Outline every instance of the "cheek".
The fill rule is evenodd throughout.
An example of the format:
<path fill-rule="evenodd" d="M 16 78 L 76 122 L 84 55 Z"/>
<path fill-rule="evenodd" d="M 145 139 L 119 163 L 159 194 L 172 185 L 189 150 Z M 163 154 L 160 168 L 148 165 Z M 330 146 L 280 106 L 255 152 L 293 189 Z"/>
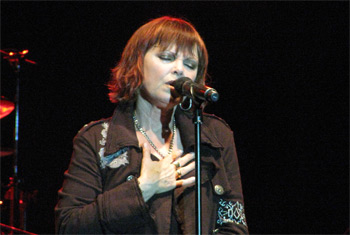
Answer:
<path fill-rule="evenodd" d="M 164 78 L 166 74 L 163 70 L 155 67 L 153 67 L 149 70 L 147 75 L 146 73 L 143 81 L 143 85 L 145 89 L 151 96 L 154 95 L 164 89 L 163 84 L 164 86 Z"/>
<path fill-rule="evenodd" d="M 189 77 L 192 81 L 196 81 L 195 80 L 197 76 L 198 71 L 196 70 L 197 71 L 192 71 L 188 72 L 186 77 Z"/>
<path fill-rule="evenodd" d="M 144 67 L 144 83 L 150 85 L 156 86 L 160 84 L 157 83 L 160 83 L 165 75 L 166 75 L 168 70 L 167 70 L 166 66 L 160 64 L 152 63 L 146 63 Z"/>

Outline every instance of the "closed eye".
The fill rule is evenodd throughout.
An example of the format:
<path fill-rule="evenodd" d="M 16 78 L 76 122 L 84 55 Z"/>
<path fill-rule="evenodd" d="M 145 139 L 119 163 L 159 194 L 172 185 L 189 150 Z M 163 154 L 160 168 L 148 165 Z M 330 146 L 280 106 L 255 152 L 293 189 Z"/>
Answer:
<path fill-rule="evenodd" d="M 186 60 L 184 63 L 185 66 L 192 70 L 195 70 L 198 66 L 197 62 L 192 60 Z"/>
<path fill-rule="evenodd" d="M 167 53 L 161 53 L 163 54 L 159 54 L 158 56 L 161 60 L 166 61 L 171 61 L 175 60 L 175 55 Z"/>

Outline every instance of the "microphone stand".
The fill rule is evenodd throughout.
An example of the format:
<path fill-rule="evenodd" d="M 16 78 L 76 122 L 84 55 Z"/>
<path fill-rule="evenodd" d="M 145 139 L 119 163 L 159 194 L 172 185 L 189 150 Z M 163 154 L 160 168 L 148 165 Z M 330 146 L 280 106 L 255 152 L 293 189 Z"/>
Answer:
<path fill-rule="evenodd" d="M 193 122 L 195 126 L 195 178 L 196 200 L 195 204 L 196 220 L 196 234 L 202 234 L 202 216 L 201 183 L 201 127 L 203 115 L 202 114 L 203 102 L 206 101 L 211 102 L 215 102 L 219 100 L 219 95 L 215 89 L 208 87 L 203 85 L 197 84 L 189 79 L 191 78 L 183 77 L 169 83 L 174 87 L 176 92 L 181 95 L 186 96 L 192 101 L 194 108 Z M 190 105 L 188 109 L 191 109 L 191 105 Z"/>
<path fill-rule="evenodd" d="M 21 59 L 17 53 L 12 55 L 4 59 L 8 59 L 14 71 L 16 79 L 15 107 L 15 120 L 14 139 L 13 170 L 9 185 L 10 189 L 10 215 L 9 222 L 10 226 L 15 227 L 19 227 L 22 223 L 22 221 L 19 221 L 20 215 L 20 207 L 19 203 L 20 197 L 19 188 L 18 188 L 20 181 L 18 175 L 18 171 L 19 135 L 19 109 L 20 87 L 20 70 L 21 68 L 20 63 Z"/>
<path fill-rule="evenodd" d="M 202 114 L 201 103 L 193 102 L 195 105 L 195 110 L 193 118 L 193 122 L 195 126 L 195 176 L 196 200 L 196 208 L 195 206 L 196 214 L 196 234 L 202 234 L 202 209 L 201 188 L 201 135 L 201 127 L 203 115 Z"/>

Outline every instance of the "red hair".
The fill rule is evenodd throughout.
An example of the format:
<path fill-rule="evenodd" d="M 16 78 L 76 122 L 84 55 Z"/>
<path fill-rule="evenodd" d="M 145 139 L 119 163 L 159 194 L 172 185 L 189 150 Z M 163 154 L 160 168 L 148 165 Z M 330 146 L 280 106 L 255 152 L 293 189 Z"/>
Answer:
<path fill-rule="evenodd" d="M 178 50 L 193 53 L 193 48 L 197 48 L 197 52 L 199 61 L 196 82 L 204 84 L 207 71 L 208 59 L 208 55 L 206 47 L 201 37 L 192 24 L 184 20 L 177 18 L 173 18 L 168 16 L 164 16 L 150 21 L 139 28 L 132 36 L 129 40 L 116 67 L 112 68 L 111 78 L 108 84 L 110 101 L 114 103 L 131 101 L 135 99 L 143 82 L 143 62 L 144 56 L 149 49 L 156 45 L 160 46 L 161 50 L 164 50 L 172 44 L 176 45 Z"/>

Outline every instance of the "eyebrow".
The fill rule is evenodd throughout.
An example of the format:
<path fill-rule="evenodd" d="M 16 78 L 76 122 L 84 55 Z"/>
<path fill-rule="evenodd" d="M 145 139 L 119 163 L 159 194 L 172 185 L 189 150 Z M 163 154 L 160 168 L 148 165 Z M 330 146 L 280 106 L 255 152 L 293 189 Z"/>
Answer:
<path fill-rule="evenodd" d="M 185 60 L 193 62 L 197 64 L 199 63 L 199 60 L 195 59 L 197 58 L 190 57 L 188 57 L 183 60 Z"/>
<path fill-rule="evenodd" d="M 190 60 L 194 62 L 199 63 L 199 59 L 195 57 L 189 56 L 190 57 L 185 57 L 185 60 Z"/>

